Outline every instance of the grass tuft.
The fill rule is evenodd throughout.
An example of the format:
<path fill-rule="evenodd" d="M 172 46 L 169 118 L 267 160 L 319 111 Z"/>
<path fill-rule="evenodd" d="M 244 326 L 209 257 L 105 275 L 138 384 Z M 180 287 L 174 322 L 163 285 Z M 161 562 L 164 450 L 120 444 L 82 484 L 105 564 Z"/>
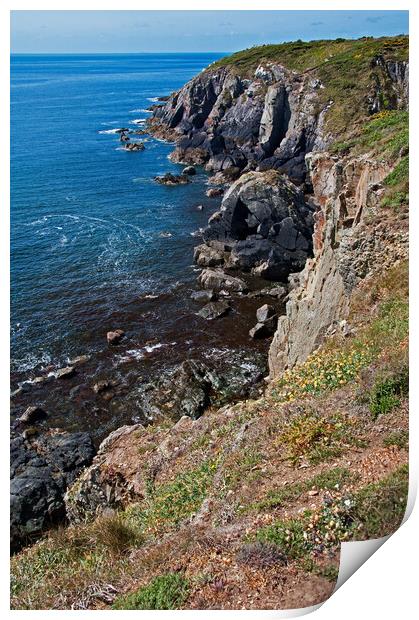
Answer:
<path fill-rule="evenodd" d="M 118 610 L 173 610 L 178 609 L 183 605 L 187 598 L 189 593 L 189 582 L 185 577 L 177 573 L 168 573 L 154 578 L 148 585 L 141 588 L 136 592 L 118 597 L 114 602 L 111 609 Z"/>

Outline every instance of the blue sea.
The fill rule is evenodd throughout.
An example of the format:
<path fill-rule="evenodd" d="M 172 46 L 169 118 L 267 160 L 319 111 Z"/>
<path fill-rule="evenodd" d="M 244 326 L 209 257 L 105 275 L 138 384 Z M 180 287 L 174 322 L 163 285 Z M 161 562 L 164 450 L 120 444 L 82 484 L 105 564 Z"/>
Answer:
<path fill-rule="evenodd" d="M 140 54 L 133 55 L 16 55 L 11 57 L 11 153 L 12 357 L 14 370 L 29 371 L 38 365 L 85 352 L 86 347 L 99 347 L 107 330 L 114 326 L 115 314 L 143 295 L 167 293 L 192 277 L 192 249 L 196 240 L 190 234 L 206 224 L 208 213 L 195 209 L 203 200 L 205 176 L 201 171 L 188 187 L 166 188 L 155 183 L 153 177 L 167 171 L 178 172 L 182 167 L 167 160 L 173 146 L 150 138 L 143 152 L 129 153 L 122 150 L 115 129 L 119 127 L 141 127 L 157 97 L 168 95 L 221 55 L 217 54 Z"/>
<path fill-rule="evenodd" d="M 208 175 L 200 167 L 188 186 L 168 187 L 157 184 L 153 178 L 168 171 L 179 173 L 183 167 L 167 159 L 174 146 L 147 135 L 144 152 L 124 152 L 115 129 L 122 127 L 141 129 L 152 105 L 184 84 L 222 54 L 142 54 L 134 55 L 17 55 L 11 57 L 11 383 L 15 394 L 12 417 L 34 402 L 47 408 L 51 426 L 96 429 L 98 436 L 138 416 L 136 392 L 141 381 L 148 381 L 189 357 L 231 369 L 234 363 L 251 373 L 256 352 L 265 361 L 267 343 L 250 341 L 248 331 L 255 321 L 255 300 L 236 300 L 230 315 L 219 321 L 208 322 L 196 315 L 199 307 L 191 298 L 199 271 L 193 263 L 193 247 L 201 242 L 197 231 L 206 226 L 208 218 L 220 205 L 220 200 L 206 198 Z M 122 389 L 120 397 L 107 402 L 95 396 L 91 386 L 100 379 L 116 380 Z M 89 361 L 77 370 L 76 377 L 64 383 L 52 380 L 55 370 L 69 364 L 77 356 L 89 356 Z M 107 346 L 106 331 L 121 328 L 127 335 L 118 347 Z"/>

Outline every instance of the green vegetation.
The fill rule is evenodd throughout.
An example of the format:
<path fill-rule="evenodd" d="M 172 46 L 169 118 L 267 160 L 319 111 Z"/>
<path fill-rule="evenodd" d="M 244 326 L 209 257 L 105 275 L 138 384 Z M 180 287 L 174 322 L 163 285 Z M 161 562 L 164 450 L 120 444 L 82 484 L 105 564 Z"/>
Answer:
<path fill-rule="evenodd" d="M 337 550 L 342 541 L 350 540 L 378 538 L 394 532 L 400 524 L 404 514 L 407 501 L 408 485 L 408 467 L 404 465 L 376 484 L 367 485 L 351 496 L 339 495 L 335 497 L 331 495 L 326 497 L 322 506 L 317 511 L 305 511 L 301 517 L 278 521 L 271 525 L 261 528 L 255 536 L 256 540 L 275 544 L 289 560 L 297 560 L 300 566 L 306 570 L 317 572 L 316 558 L 327 549 Z"/>
<path fill-rule="evenodd" d="M 277 522 L 274 524 L 260 529 L 256 535 L 256 539 L 261 542 L 273 543 L 278 546 L 288 559 L 297 559 L 305 555 L 308 549 L 305 535 L 305 525 L 304 520 L 295 518 Z M 308 513 L 305 513 L 305 518 L 308 518 Z"/>
<path fill-rule="evenodd" d="M 374 361 L 386 349 L 397 350 L 401 343 L 408 338 L 408 300 L 407 296 L 408 278 L 407 264 L 403 263 L 394 267 L 382 280 L 381 289 L 387 289 L 387 294 L 379 305 L 375 318 L 363 326 L 358 332 L 357 337 L 347 341 L 336 339 L 329 340 L 326 346 L 308 357 L 306 362 L 286 371 L 279 380 L 275 381 L 271 393 L 271 398 L 275 403 L 292 402 L 311 396 L 317 396 L 329 391 L 334 390 L 358 379 L 361 371 Z M 359 305 L 355 308 L 358 314 L 364 310 Z M 370 291 L 374 296 L 383 294 L 376 291 Z M 373 301 L 370 295 L 368 303 Z M 363 294 L 365 303 L 365 291 Z"/>
<path fill-rule="evenodd" d="M 290 402 L 308 395 L 317 395 L 328 390 L 333 390 L 344 385 L 358 376 L 360 370 L 371 362 L 372 358 L 371 347 L 366 343 L 355 342 L 351 346 L 334 351 L 327 349 L 323 349 L 309 356 L 305 362 L 284 373 L 280 380 L 276 382 L 272 394 L 274 399 L 281 402 Z"/>
<path fill-rule="evenodd" d="M 357 524 L 357 531 L 362 532 L 362 539 L 372 539 L 382 537 L 392 533 L 398 528 L 403 518 L 406 509 L 408 490 L 408 466 L 404 465 L 378 483 L 368 485 L 359 491 L 356 496 L 356 508 L 354 517 Z"/>
<path fill-rule="evenodd" d="M 140 504 L 134 505 L 127 509 L 126 513 L 129 520 L 143 531 L 147 529 L 156 530 L 178 525 L 181 521 L 195 512 L 200 506 L 206 495 L 207 490 L 211 482 L 217 466 L 217 461 L 212 460 L 203 462 L 198 468 L 177 474 L 173 481 L 156 486 L 150 483 L 146 500 Z"/>
<path fill-rule="evenodd" d="M 385 192 L 381 202 L 381 206 L 397 210 L 401 207 L 409 205 L 409 115 L 407 111 L 395 110 L 385 110 L 372 116 L 370 120 L 355 128 L 350 139 L 335 142 L 331 148 L 331 152 L 343 156 L 350 154 L 355 155 L 368 152 L 376 158 L 384 161 L 394 168 L 384 180 Z"/>
<path fill-rule="evenodd" d="M 310 70 L 326 62 L 335 61 L 339 62 L 347 57 L 364 60 L 370 60 L 380 52 L 395 59 L 404 60 L 408 58 L 408 36 L 399 37 L 384 37 L 376 39 L 369 37 L 353 40 L 340 38 L 333 40 L 296 41 L 279 44 L 270 44 L 252 47 L 222 58 L 211 65 L 211 69 L 221 66 L 229 66 L 238 70 L 241 75 L 254 71 L 258 65 L 268 62 L 276 62 L 296 71 L 305 71 Z"/>
<path fill-rule="evenodd" d="M 340 455 L 345 447 L 352 445 L 362 445 L 362 441 L 353 433 L 357 422 L 339 413 L 335 413 L 333 416 L 320 414 L 316 411 L 310 410 L 294 418 L 286 424 L 277 441 L 278 447 L 283 445 L 286 449 L 284 458 L 291 461 L 295 466 L 303 457 L 313 464 L 317 464 Z"/>
<path fill-rule="evenodd" d="M 312 489 L 323 490 L 328 490 L 339 489 L 345 484 L 355 480 L 356 476 L 350 472 L 347 468 L 335 467 L 307 480 L 289 485 L 282 488 L 273 490 L 268 493 L 265 499 L 250 506 L 251 509 L 262 510 L 270 509 L 280 507 L 287 503 L 299 498 L 302 494 Z"/>
<path fill-rule="evenodd" d="M 261 474 L 255 469 L 262 459 L 261 454 L 255 450 L 244 450 L 230 458 L 226 464 L 222 482 L 223 494 L 228 490 L 234 490 L 245 481 L 249 482 L 257 477 Z"/>
<path fill-rule="evenodd" d="M 398 431 L 394 431 L 390 433 L 384 438 L 383 442 L 384 446 L 395 446 L 401 449 L 407 449 L 409 442 L 409 435 L 408 431 L 402 430 Z"/>
<path fill-rule="evenodd" d="M 409 389 L 408 380 L 408 369 L 405 368 L 395 375 L 376 381 L 371 391 L 369 399 L 369 405 L 370 411 L 375 419 L 382 414 L 386 414 L 396 407 L 400 405 L 401 397 L 407 394 Z"/>
<path fill-rule="evenodd" d="M 172 610 L 179 609 L 187 599 L 189 591 L 189 582 L 181 574 L 175 573 L 167 573 L 153 579 L 148 585 L 141 588 L 136 592 L 123 596 L 117 598 L 113 604 L 112 609 L 117 610 Z"/>

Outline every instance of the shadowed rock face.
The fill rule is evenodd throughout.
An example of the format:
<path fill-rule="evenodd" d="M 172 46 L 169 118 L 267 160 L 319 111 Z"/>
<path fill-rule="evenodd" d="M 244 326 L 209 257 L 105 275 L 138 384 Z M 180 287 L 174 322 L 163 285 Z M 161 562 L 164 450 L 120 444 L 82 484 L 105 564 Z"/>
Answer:
<path fill-rule="evenodd" d="M 270 62 L 259 66 L 251 77 L 241 77 L 227 66 L 207 70 L 198 75 L 170 97 L 164 105 L 156 108 L 150 123 L 153 133 L 176 141 L 176 147 L 171 159 L 179 162 L 205 164 L 207 169 L 215 172 L 231 168 L 264 170 L 273 168 L 287 173 L 291 179 L 300 184 L 306 177 L 305 155 L 311 151 L 324 151 L 336 138 L 325 129 L 325 116 L 334 102 L 321 99 L 318 94 L 324 89 L 324 84 L 309 71 L 300 73 L 287 69 L 281 65 Z M 384 99 L 391 108 L 407 107 L 408 97 L 408 62 L 387 60 L 378 55 L 372 62 L 377 69 L 369 92 L 366 92 L 366 109 L 372 114 L 384 109 Z"/>
<path fill-rule="evenodd" d="M 245 79 L 233 74 L 225 67 L 203 73 L 192 80 L 170 98 L 165 105 L 156 109 L 151 124 L 155 133 L 176 139 L 177 145 L 172 158 L 176 161 L 205 164 L 208 170 L 218 171 L 236 167 L 242 170 L 250 163 L 265 168 L 286 169 L 295 180 L 302 182 L 305 176 L 304 155 L 309 150 L 322 148 L 326 142 L 322 132 L 322 110 L 316 107 L 317 93 L 321 83 L 277 65 L 264 69 L 258 68 L 253 79 Z"/>
<path fill-rule="evenodd" d="M 10 518 L 11 550 L 15 551 L 29 541 L 39 536 L 46 528 L 64 518 L 64 494 L 68 485 L 72 483 L 83 468 L 91 463 L 95 452 L 89 433 L 78 432 L 76 433 L 61 433 L 54 435 L 45 435 L 32 441 L 26 441 L 22 435 L 13 436 L 11 443 L 11 474 L 10 491 L 11 495 Z"/>
<path fill-rule="evenodd" d="M 311 252 L 313 219 L 312 210 L 305 201 L 303 193 L 282 175 L 275 171 L 250 172 L 240 177 L 230 188 L 223 199 L 221 209 L 210 218 L 208 227 L 203 234 L 204 245 L 198 246 L 195 251 L 195 259 L 201 266 L 211 266 L 218 265 L 251 273 L 273 280 L 284 280 L 291 272 L 301 270 Z"/>

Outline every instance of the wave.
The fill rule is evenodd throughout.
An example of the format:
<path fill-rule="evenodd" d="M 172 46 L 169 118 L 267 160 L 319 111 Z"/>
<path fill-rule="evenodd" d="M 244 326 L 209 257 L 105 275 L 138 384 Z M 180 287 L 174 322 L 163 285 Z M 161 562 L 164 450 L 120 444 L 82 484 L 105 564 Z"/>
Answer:
<path fill-rule="evenodd" d="M 146 113 L 150 114 L 151 112 L 151 110 L 142 108 L 137 108 L 135 109 L 129 110 L 129 113 L 136 113 L 140 112 L 142 113 Z"/>
<path fill-rule="evenodd" d="M 132 124 L 139 125 L 143 125 L 148 120 L 145 118 L 140 118 L 138 119 L 134 119 L 131 121 L 129 122 Z"/>
<path fill-rule="evenodd" d="M 170 343 L 158 343 L 151 345 L 147 345 L 143 347 L 139 348 L 131 349 L 126 351 L 125 355 L 118 356 L 117 365 L 143 359 L 153 352 L 162 348 L 166 348 L 170 346 L 175 346 L 176 342 Z"/>
<path fill-rule="evenodd" d="M 155 103 L 159 101 L 159 97 L 148 97 L 147 100 L 151 102 Z"/>
<path fill-rule="evenodd" d="M 119 129 L 120 128 L 113 128 L 115 129 L 99 130 L 98 133 L 101 134 L 114 134 L 118 133 Z"/>
<path fill-rule="evenodd" d="M 39 356 L 32 353 L 29 353 L 22 358 L 18 359 L 12 361 L 12 368 L 18 372 L 22 372 L 22 373 L 34 370 L 36 367 L 40 367 L 40 370 L 47 366 L 51 364 L 52 358 L 50 354 L 46 352 L 42 352 Z M 32 383 L 35 381 L 32 379 L 28 379 L 24 382 Z"/>

